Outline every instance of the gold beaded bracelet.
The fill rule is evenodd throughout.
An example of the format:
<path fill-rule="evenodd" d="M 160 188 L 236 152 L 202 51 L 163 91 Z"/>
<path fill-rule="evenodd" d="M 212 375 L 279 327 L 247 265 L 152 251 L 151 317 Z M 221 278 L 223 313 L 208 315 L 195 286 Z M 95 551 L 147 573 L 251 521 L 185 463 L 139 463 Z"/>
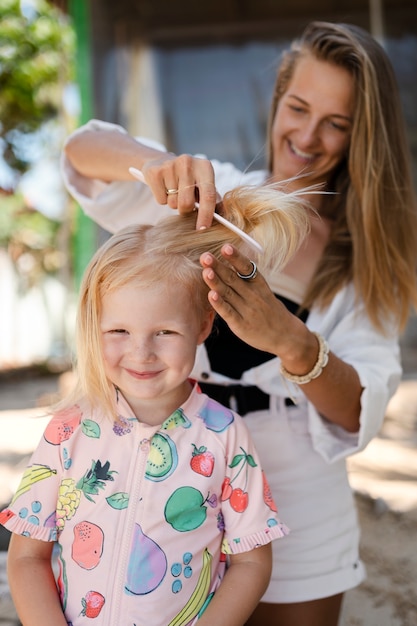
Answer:
<path fill-rule="evenodd" d="M 299 385 L 306 384 L 319 377 L 328 363 L 330 350 L 327 341 L 317 332 L 313 331 L 313 334 L 316 336 L 319 343 L 319 351 L 317 360 L 311 371 L 304 375 L 300 376 L 289 373 L 281 363 L 280 370 L 281 375 L 290 381 Z"/>

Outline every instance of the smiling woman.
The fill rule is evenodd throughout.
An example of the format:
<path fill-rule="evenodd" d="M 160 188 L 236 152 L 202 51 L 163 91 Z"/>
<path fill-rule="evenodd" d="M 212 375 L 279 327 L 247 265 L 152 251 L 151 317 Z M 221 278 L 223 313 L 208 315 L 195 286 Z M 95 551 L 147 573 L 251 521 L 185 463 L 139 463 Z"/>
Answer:
<path fill-rule="evenodd" d="M 355 94 L 355 84 L 351 73 L 331 63 L 321 61 L 306 55 L 297 62 L 289 87 L 283 93 L 278 104 L 271 133 L 272 152 L 271 156 L 272 174 L 276 180 L 284 180 L 296 177 L 297 181 L 292 183 L 301 187 L 321 183 L 328 173 L 332 171 L 348 153 L 354 117 Z"/>

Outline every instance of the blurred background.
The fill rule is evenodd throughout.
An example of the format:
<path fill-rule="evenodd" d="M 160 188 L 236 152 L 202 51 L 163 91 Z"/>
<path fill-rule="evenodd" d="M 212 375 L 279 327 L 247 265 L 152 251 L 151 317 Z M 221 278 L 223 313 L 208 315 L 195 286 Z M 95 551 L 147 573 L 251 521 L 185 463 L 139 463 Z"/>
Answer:
<path fill-rule="evenodd" d="M 283 48 L 313 19 L 355 23 L 370 31 L 386 49 L 396 72 L 407 126 L 416 190 L 417 180 L 417 0 L 223 0 L 204 2 L 181 0 L 0 0 L 0 508 L 8 502 L 48 419 L 44 407 L 64 393 L 71 378 L 74 317 L 79 281 L 89 259 L 108 234 L 89 220 L 66 194 L 60 177 L 59 162 L 65 138 L 77 127 L 93 117 L 121 124 L 132 133 L 162 141 L 172 152 L 204 153 L 210 158 L 226 159 L 245 169 L 260 168 L 266 161 L 265 130 L 277 65 Z M 413 315 L 402 338 L 403 382 L 389 406 L 383 428 L 364 452 L 349 459 L 350 478 L 356 497 L 363 535 L 361 553 L 368 570 L 368 581 L 347 594 L 342 626 L 415 626 L 417 622 L 417 554 L 414 547 L 417 528 L 417 316 Z M 8 533 L 0 528 L 0 626 L 16 626 L 18 622 L 9 593 L 5 568 Z"/>
<path fill-rule="evenodd" d="M 0 371 L 35 366 L 64 370 L 71 361 L 72 329 L 77 286 L 85 265 L 106 234 L 81 213 L 64 192 L 59 173 L 59 160 L 64 138 L 76 127 L 92 117 L 122 124 L 132 133 L 160 140 L 173 152 L 201 152 L 249 169 L 263 167 L 265 157 L 265 130 L 271 94 L 280 53 L 311 19 L 353 22 L 371 31 L 386 49 L 396 70 L 407 124 L 415 177 L 417 181 L 417 4 L 415 0 L 299 0 L 211 0 L 210 4 L 185 0 L 66 0 L 0 0 Z M 417 369 L 413 351 L 417 346 L 416 318 L 412 319 L 402 341 L 405 371 Z"/>

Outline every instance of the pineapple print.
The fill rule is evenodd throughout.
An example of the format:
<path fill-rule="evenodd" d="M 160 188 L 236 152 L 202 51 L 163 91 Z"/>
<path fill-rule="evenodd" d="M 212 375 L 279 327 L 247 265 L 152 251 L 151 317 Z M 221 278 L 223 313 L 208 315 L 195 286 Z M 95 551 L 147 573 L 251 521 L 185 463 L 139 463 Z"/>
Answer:
<path fill-rule="evenodd" d="M 113 475 L 116 471 L 111 471 L 109 460 L 103 466 L 100 460 L 92 462 L 91 468 L 87 470 L 83 477 L 76 483 L 74 479 L 70 478 L 66 478 L 62 480 L 59 488 L 56 512 L 56 522 L 59 532 L 64 528 L 66 520 L 71 519 L 75 514 L 79 506 L 82 493 L 91 502 L 95 502 L 92 496 L 98 495 L 100 489 L 105 489 L 105 481 L 114 481 Z"/>

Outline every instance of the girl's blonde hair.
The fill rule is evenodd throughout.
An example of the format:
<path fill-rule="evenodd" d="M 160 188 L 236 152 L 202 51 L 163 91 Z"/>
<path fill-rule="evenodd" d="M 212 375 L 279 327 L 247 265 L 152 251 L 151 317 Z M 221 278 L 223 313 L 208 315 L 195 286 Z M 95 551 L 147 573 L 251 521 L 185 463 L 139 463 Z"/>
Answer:
<path fill-rule="evenodd" d="M 417 258 L 417 210 L 411 173 L 411 156 L 408 148 L 398 88 L 392 66 L 384 50 L 369 33 L 357 26 L 314 21 L 284 55 L 278 72 L 270 114 L 269 131 L 269 167 L 273 171 L 272 125 L 279 102 L 289 85 L 299 60 L 307 55 L 346 69 L 354 79 L 356 101 L 349 153 L 340 165 L 327 189 L 337 193 L 323 198 L 324 213 L 335 220 L 331 236 L 316 273 L 309 287 L 303 303 L 304 308 L 310 309 L 314 304 L 324 307 L 328 305 L 343 285 L 353 281 L 357 296 L 363 299 L 366 310 L 376 328 L 383 330 L 385 320 L 394 318 L 401 330 L 405 327 L 412 306 L 417 306 L 416 262 Z"/>
<path fill-rule="evenodd" d="M 114 389 L 105 374 L 101 344 L 100 322 L 103 296 L 133 281 L 138 288 L 155 284 L 180 284 L 189 291 L 189 306 L 194 307 L 197 315 L 202 317 L 211 308 L 207 297 L 208 289 L 202 278 L 202 268 L 199 261 L 202 252 L 209 251 L 219 259 L 221 247 L 228 241 L 255 259 L 260 268 L 276 271 L 281 269 L 298 248 L 308 231 L 309 223 L 307 212 L 300 193 L 285 194 L 270 185 L 265 187 L 242 187 L 228 193 L 223 199 L 223 214 L 228 220 L 254 237 L 264 248 L 263 254 L 258 256 L 236 235 L 222 225 L 216 222 L 208 229 L 196 231 L 196 213 L 181 216 L 175 215 L 162 219 L 154 225 L 132 225 L 116 233 L 97 251 L 86 269 L 80 289 L 76 331 L 77 361 L 77 381 L 74 391 L 57 408 L 62 409 L 85 398 L 91 406 L 98 406 L 115 418 Z"/>

